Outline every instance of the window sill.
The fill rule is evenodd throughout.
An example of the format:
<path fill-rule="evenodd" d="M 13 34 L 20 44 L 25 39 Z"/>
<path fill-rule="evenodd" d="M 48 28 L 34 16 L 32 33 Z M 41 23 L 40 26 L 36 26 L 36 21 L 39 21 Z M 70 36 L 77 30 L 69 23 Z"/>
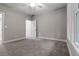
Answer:
<path fill-rule="evenodd" d="M 75 43 L 73 42 L 72 44 L 78 54 L 79 54 L 79 45 L 76 41 Z"/>

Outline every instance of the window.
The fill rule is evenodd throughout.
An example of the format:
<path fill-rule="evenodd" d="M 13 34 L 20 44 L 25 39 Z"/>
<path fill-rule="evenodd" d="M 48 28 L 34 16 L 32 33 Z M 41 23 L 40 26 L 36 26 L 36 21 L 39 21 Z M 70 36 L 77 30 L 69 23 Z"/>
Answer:
<path fill-rule="evenodd" d="M 77 10 L 75 14 L 75 42 L 79 47 L 79 10 Z"/>

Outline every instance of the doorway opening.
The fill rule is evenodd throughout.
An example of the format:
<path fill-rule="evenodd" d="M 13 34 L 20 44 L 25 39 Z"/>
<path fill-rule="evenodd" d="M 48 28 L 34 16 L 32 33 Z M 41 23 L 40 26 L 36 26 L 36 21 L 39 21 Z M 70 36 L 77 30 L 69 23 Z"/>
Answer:
<path fill-rule="evenodd" d="M 36 20 L 26 20 L 26 38 L 27 38 L 30 39 L 28 38 L 35 39 L 36 37 Z"/>
<path fill-rule="evenodd" d="M 2 13 L 0 11 L 0 43 L 2 40 Z"/>
<path fill-rule="evenodd" d="M 0 42 L 1 44 L 4 39 L 4 15 L 3 11 L 0 11 Z"/>

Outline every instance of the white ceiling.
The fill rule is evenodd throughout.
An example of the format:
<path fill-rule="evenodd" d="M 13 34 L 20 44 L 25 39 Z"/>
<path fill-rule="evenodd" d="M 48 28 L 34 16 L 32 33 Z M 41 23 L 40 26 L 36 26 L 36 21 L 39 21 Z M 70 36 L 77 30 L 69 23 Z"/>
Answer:
<path fill-rule="evenodd" d="M 13 9 L 20 11 L 29 15 L 35 14 L 34 15 L 43 13 L 48 11 L 57 9 L 61 8 L 66 7 L 66 3 L 42 3 L 42 7 L 41 8 L 37 7 L 35 8 L 31 8 L 31 7 L 26 4 L 28 3 L 5 3 L 3 4 Z"/>

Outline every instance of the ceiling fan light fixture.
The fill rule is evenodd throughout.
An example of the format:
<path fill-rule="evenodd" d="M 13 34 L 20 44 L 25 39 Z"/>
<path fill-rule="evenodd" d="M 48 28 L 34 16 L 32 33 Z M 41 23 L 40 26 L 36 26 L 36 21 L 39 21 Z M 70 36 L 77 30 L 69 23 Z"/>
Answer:
<path fill-rule="evenodd" d="M 38 5 L 35 3 L 28 3 L 28 5 L 32 7 L 36 7 Z"/>
<path fill-rule="evenodd" d="M 36 3 L 29 3 L 31 7 L 35 7 L 36 5 Z"/>
<path fill-rule="evenodd" d="M 29 3 L 27 4 L 31 7 L 40 7 L 41 9 L 42 5 L 43 4 L 37 3 Z"/>

